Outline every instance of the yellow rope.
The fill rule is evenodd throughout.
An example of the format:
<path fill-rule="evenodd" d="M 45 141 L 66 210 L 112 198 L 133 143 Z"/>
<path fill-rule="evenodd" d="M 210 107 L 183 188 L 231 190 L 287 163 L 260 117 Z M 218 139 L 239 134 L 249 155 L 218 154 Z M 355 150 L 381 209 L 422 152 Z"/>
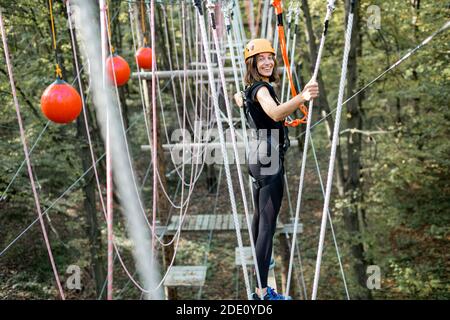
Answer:
<path fill-rule="evenodd" d="M 144 7 L 144 3 L 145 2 L 141 1 L 141 25 L 144 41 L 144 47 L 147 43 L 147 39 L 145 35 L 146 31 L 145 23 L 144 19 L 145 15 Z"/>
<path fill-rule="evenodd" d="M 53 48 L 56 49 L 56 38 L 54 25 L 54 21 L 52 11 L 52 0 L 49 0 L 49 9 L 50 13 L 51 27 L 53 43 Z"/>
<path fill-rule="evenodd" d="M 110 2 L 106 1 L 106 13 L 108 25 L 108 33 L 110 41 L 111 41 L 112 37 L 111 36 L 111 25 L 110 20 L 109 7 L 109 3 Z M 115 50 L 112 44 L 111 45 L 111 51 L 114 55 Z"/>
<path fill-rule="evenodd" d="M 52 37 L 53 44 L 53 48 L 55 51 L 56 53 L 56 35 L 55 31 L 54 20 L 52 10 L 52 0 L 49 0 L 49 9 L 51 25 Z M 58 63 L 58 61 L 56 61 L 56 69 L 55 71 L 57 76 L 61 78 L 62 78 L 62 72 L 60 67 Z"/>

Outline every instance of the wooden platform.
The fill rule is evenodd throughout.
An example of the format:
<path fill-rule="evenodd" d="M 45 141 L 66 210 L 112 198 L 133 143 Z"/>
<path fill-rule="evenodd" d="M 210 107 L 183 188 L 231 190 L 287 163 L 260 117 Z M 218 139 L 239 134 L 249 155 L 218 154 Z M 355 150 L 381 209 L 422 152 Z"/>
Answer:
<path fill-rule="evenodd" d="M 207 267 L 205 266 L 172 266 L 164 282 L 164 286 L 168 287 L 181 286 L 203 286 L 205 282 Z"/>
<path fill-rule="evenodd" d="M 231 214 L 218 214 L 214 215 L 210 214 L 205 214 L 187 215 L 183 221 L 182 232 L 198 232 L 214 230 L 215 231 L 234 231 L 235 229 L 233 215 Z M 160 234 L 170 235 L 175 233 L 179 226 L 179 216 L 177 215 L 171 217 L 170 224 L 166 227 L 157 227 L 157 233 Z M 276 232 L 279 233 L 293 233 L 293 224 L 282 224 L 279 220 L 278 222 Z M 240 230 L 247 230 L 247 225 L 244 214 L 238 215 Z M 301 233 L 303 230 L 303 225 L 299 223 L 297 233 Z M 252 216 L 250 218 L 252 221 Z"/>

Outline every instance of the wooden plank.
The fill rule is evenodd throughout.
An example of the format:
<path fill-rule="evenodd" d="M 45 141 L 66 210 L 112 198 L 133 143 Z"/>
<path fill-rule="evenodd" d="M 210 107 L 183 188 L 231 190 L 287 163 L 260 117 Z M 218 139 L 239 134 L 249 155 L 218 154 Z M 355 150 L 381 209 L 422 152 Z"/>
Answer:
<path fill-rule="evenodd" d="M 251 247 L 243 247 L 244 255 L 244 260 L 247 266 L 248 265 L 254 265 L 251 249 Z M 240 257 L 240 254 L 239 247 L 236 247 L 235 250 L 235 265 L 240 266 L 242 265 Z"/>
<path fill-rule="evenodd" d="M 202 224 L 204 217 L 204 215 L 202 214 L 196 216 L 196 221 L 194 229 L 196 231 L 198 231 L 202 229 L 200 228 Z"/>
<path fill-rule="evenodd" d="M 216 220 L 214 228 L 216 230 L 222 230 L 220 229 L 221 227 L 221 226 L 223 215 L 216 215 L 215 220 Z"/>
<path fill-rule="evenodd" d="M 180 217 L 176 216 L 172 216 L 171 219 L 171 221 L 169 225 L 168 226 L 168 230 L 172 231 L 177 229 L 178 225 L 178 218 Z"/>
<path fill-rule="evenodd" d="M 203 221 L 201 226 L 201 230 L 208 230 L 209 220 L 211 216 L 211 215 L 206 214 L 208 215 L 204 215 Z"/>
<path fill-rule="evenodd" d="M 240 215 L 240 221 L 241 229 L 247 230 L 248 229 L 247 226 L 247 222 L 245 216 L 245 214 L 241 214 L 243 215 Z M 250 222 L 251 224 L 251 219 Z"/>
<path fill-rule="evenodd" d="M 292 234 L 294 231 L 294 224 L 292 223 L 288 223 L 290 224 L 284 224 L 282 227 L 281 232 L 283 233 L 287 233 Z M 297 229 L 297 233 L 302 233 L 303 231 L 303 224 L 299 223 L 298 224 Z"/>
<path fill-rule="evenodd" d="M 235 227 L 234 218 L 233 214 L 229 214 L 229 223 L 227 229 L 230 230 L 235 230 Z M 238 216 L 238 221 L 239 219 L 239 214 Z M 242 226 L 241 227 L 242 229 Z"/>
<path fill-rule="evenodd" d="M 208 226 L 208 230 L 211 230 L 215 228 L 215 226 L 217 214 L 215 215 L 211 215 L 209 221 Z"/>
<path fill-rule="evenodd" d="M 228 230 L 229 228 L 229 223 L 231 216 L 231 214 L 225 214 L 227 215 L 223 215 L 222 225 L 221 226 L 221 230 Z"/>
<path fill-rule="evenodd" d="M 203 286 L 205 282 L 207 266 L 173 266 L 170 270 L 164 282 L 164 286 Z"/>
<path fill-rule="evenodd" d="M 186 230 L 192 231 L 193 230 L 194 230 L 195 225 L 196 221 L 196 217 L 198 216 L 192 215 L 188 215 L 187 218 Z"/>

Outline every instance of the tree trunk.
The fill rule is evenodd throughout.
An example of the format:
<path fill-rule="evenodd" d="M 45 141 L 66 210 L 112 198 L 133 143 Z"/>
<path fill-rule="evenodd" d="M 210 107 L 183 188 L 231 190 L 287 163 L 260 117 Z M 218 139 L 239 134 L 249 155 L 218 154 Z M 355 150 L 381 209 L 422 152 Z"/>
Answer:
<path fill-rule="evenodd" d="M 345 226 L 351 238 L 351 252 L 352 256 L 351 263 L 359 288 L 353 295 L 353 299 L 371 299 L 371 293 L 366 286 L 366 272 L 367 264 L 365 259 L 363 242 L 359 238 L 361 234 L 360 229 L 360 223 L 361 211 L 360 204 L 362 200 L 361 171 L 361 153 L 362 139 L 360 134 L 349 134 L 347 139 L 348 171 L 347 181 L 345 187 L 345 194 L 349 201 L 349 205 L 344 210 L 344 220 Z M 348 62 L 347 92 L 347 96 L 353 95 L 357 89 L 358 79 L 357 59 L 358 51 L 361 47 L 361 36 L 359 32 L 359 2 L 357 2 L 354 11 L 353 29 Z M 362 130 L 362 107 L 361 109 L 362 96 L 359 95 L 346 104 L 348 113 L 347 124 L 348 129 L 357 129 Z M 346 0 L 346 15 L 348 15 L 349 9 L 349 0 Z"/>

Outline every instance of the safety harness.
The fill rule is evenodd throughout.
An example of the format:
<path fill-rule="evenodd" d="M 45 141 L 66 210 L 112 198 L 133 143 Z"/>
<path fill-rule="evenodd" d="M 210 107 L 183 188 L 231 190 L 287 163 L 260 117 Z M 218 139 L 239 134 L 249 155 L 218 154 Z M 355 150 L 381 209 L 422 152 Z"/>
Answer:
<path fill-rule="evenodd" d="M 271 96 L 275 101 L 279 104 L 278 98 L 272 86 L 266 82 L 262 81 L 256 81 L 251 86 L 247 86 L 245 90 L 241 92 L 243 103 L 244 112 L 246 120 L 249 126 L 256 135 L 257 142 L 262 137 L 259 135 L 259 131 L 261 128 L 256 127 L 256 123 L 250 111 L 251 106 L 254 102 L 251 96 L 252 91 L 258 86 L 264 86 L 268 89 Z M 275 174 L 266 176 L 260 179 L 257 179 L 250 175 L 252 177 L 253 185 L 256 189 L 260 189 L 276 180 L 278 176 L 284 174 L 283 160 L 286 152 L 290 145 L 287 127 L 280 123 L 279 129 L 283 131 L 283 143 L 280 145 L 279 143 L 277 149 L 280 155 L 280 164 L 278 172 Z M 267 139 L 270 140 L 269 135 L 266 135 Z M 266 142 L 270 145 L 270 141 Z"/>

